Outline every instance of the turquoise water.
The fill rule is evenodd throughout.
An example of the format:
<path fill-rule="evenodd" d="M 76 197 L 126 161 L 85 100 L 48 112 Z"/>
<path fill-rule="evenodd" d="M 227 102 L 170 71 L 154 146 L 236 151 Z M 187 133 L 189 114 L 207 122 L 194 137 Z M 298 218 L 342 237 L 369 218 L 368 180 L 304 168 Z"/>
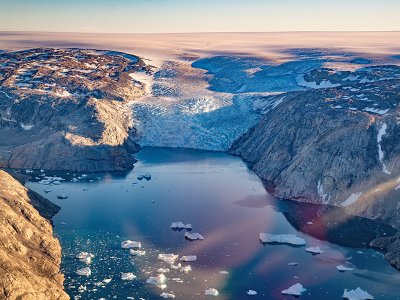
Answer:
<path fill-rule="evenodd" d="M 293 299 L 293 297 L 281 295 L 281 291 L 299 282 L 307 289 L 300 299 L 341 299 L 344 289 L 362 288 L 378 299 L 400 299 L 400 273 L 391 267 L 378 252 L 363 247 L 377 231 L 389 233 L 389 229 L 360 218 L 352 218 L 335 209 L 276 200 L 267 193 L 262 182 L 240 159 L 223 153 L 178 149 L 144 148 L 137 155 L 138 161 L 132 171 L 126 174 L 91 174 L 74 183 L 70 181 L 74 174 L 60 174 L 65 180 L 59 185 L 43 185 L 33 180 L 26 185 L 61 206 L 61 211 L 54 217 L 55 231 L 61 242 L 63 249 L 62 270 L 66 277 L 65 288 L 72 298 L 89 299 L 159 299 L 162 292 L 173 292 L 177 299 L 202 299 L 206 288 L 217 288 L 220 293 L 219 299 Z M 189 263 L 193 270 L 187 274 L 174 269 L 165 274 L 168 279 L 165 291 L 145 283 L 146 279 L 157 274 L 156 269 L 169 266 L 157 260 L 158 253 L 173 253 L 181 255 L 197 255 L 197 261 Z M 277 234 L 294 233 L 304 238 L 309 246 L 320 246 L 325 252 L 314 257 L 303 248 L 285 245 L 262 245 L 259 241 L 259 232 L 268 232 Z M 202 241 L 189 241 L 184 238 L 184 231 L 171 231 L 170 224 L 175 221 L 193 224 L 193 232 L 199 232 L 206 238 Z M 92 275 L 88 277 L 80 277 L 74 272 L 85 265 L 73 257 L 81 251 L 88 251 L 95 255 L 91 265 Z M 132 257 L 127 250 L 121 249 L 120 242 L 127 239 L 141 241 L 145 256 Z M 132 281 L 121 281 L 121 272 L 132 272 L 138 277 Z M 341 273 L 335 269 L 340 264 L 354 266 L 354 271 Z M 136 176 L 147 172 L 152 175 L 151 180 L 138 180 Z M 249 289 L 257 291 L 258 295 L 249 297 L 246 293 Z M 57 199 L 58 194 L 66 194 L 68 199 Z M 298 266 L 289 266 L 288 262 L 297 262 Z M 107 284 L 101 281 L 112 278 Z M 177 282 L 171 278 L 181 278 Z M 53 190 L 46 194 L 45 189 Z"/>

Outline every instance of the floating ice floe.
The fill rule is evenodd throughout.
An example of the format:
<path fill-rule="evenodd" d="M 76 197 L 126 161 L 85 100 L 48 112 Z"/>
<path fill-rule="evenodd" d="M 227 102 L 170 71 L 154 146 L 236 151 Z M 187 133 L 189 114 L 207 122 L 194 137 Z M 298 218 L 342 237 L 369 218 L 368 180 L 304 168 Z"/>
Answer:
<path fill-rule="evenodd" d="M 310 253 L 314 255 L 320 254 L 324 252 L 319 246 L 314 246 L 316 247 L 312 246 L 314 247 L 309 247 L 305 249 L 305 251 Z"/>
<path fill-rule="evenodd" d="M 248 290 L 247 292 L 247 296 L 248 295 L 252 296 L 257 295 L 257 292 L 253 290 Z"/>
<path fill-rule="evenodd" d="M 174 229 L 185 229 L 190 230 L 192 229 L 192 225 L 190 224 L 185 224 L 182 222 L 174 222 L 171 224 L 171 228 Z"/>
<path fill-rule="evenodd" d="M 61 199 L 67 199 L 68 197 L 68 196 L 64 194 L 61 194 L 56 196 L 58 197 L 56 198 Z"/>
<path fill-rule="evenodd" d="M 337 270 L 341 272 L 350 271 L 354 270 L 354 268 L 348 267 L 341 265 L 340 265 L 336 267 Z"/>
<path fill-rule="evenodd" d="M 204 240 L 204 238 L 201 234 L 197 233 L 195 233 L 185 232 L 185 238 L 186 238 L 190 240 Z"/>
<path fill-rule="evenodd" d="M 181 263 L 179 263 L 175 265 L 173 264 L 170 265 L 171 269 L 176 270 L 181 268 L 182 267 Z"/>
<path fill-rule="evenodd" d="M 143 174 L 139 175 L 138 174 L 137 179 L 140 180 L 146 179 L 147 181 L 151 180 L 151 174 L 149 173 L 145 173 Z"/>
<path fill-rule="evenodd" d="M 192 270 L 191 266 L 189 265 L 183 267 L 179 270 L 182 272 L 187 274 L 188 273 Z"/>
<path fill-rule="evenodd" d="M 49 189 L 45 189 L 44 192 L 47 193 L 51 192 L 53 190 Z"/>
<path fill-rule="evenodd" d="M 197 260 L 197 256 L 195 255 L 190 255 L 188 256 L 182 256 L 180 259 L 180 261 L 191 262 L 195 261 Z"/>
<path fill-rule="evenodd" d="M 127 273 L 121 273 L 121 280 L 123 280 L 130 281 L 135 279 L 136 277 L 133 273 L 129 272 Z"/>
<path fill-rule="evenodd" d="M 294 285 L 285 290 L 284 289 L 281 293 L 285 295 L 301 296 L 302 293 L 306 291 L 302 284 L 297 283 L 297 284 Z"/>
<path fill-rule="evenodd" d="M 208 296 L 218 296 L 219 294 L 218 290 L 214 288 L 210 288 L 205 290 L 205 295 Z"/>
<path fill-rule="evenodd" d="M 354 290 L 349 290 L 345 289 L 343 294 L 343 298 L 345 299 L 352 300 L 371 300 L 375 298 L 367 292 L 358 287 Z"/>
<path fill-rule="evenodd" d="M 146 251 L 142 250 L 130 249 L 130 254 L 133 256 L 144 256 L 146 253 Z"/>
<path fill-rule="evenodd" d="M 299 264 L 296 262 L 291 262 L 287 264 L 290 266 L 296 266 Z"/>
<path fill-rule="evenodd" d="M 223 271 L 225 270 L 221 271 L 218 273 L 223 274 L 225 275 L 230 273 L 227 271 Z"/>
<path fill-rule="evenodd" d="M 304 239 L 297 236 L 298 235 L 292 234 L 281 234 L 277 235 L 268 233 L 260 233 L 260 234 L 259 238 L 262 243 L 273 243 L 286 244 L 298 246 L 302 246 L 306 243 Z"/>
<path fill-rule="evenodd" d="M 104 279 L 103 282 L 107 284 L 111 282 L 112 278 L 106 278 L 108 279 Z"/>
<path fill-rule="evenodd" d="M 158 270 L 157 268 L 157 273 L 166 273 L 170 272 L 170 269 L 166 268 L 159 268 Z"/>
<path fill-rule="evenodd" d="M 121 242 L 121 246 L 123 249 L 140 248 L 141 248 L 141 242 L 139 242 L 128 240 L 124 240 L 126 241 Z"/>
<path fill-rule="evenodd" d="M 159 260 L 172 265 L 178 258 L 179 256 L 175 254 L 159 254 L 158 256 L 158 260 Z"/>
<path fill-rule="evenodd" d="M 86 252 L 81 252 L 75 256 L 78 259 L 82 262 L 88 264 L 90 264 L 92 262 L 92 258 L 94 258 L 94 255 L 90 253 Z"/>
<path fill-rule="evenodd" d="M 166 288 L 166 284 L 167 279 L 164 274 L 160 274 L 155 277 L 151 277 L 147 279 L 146 283 L 154 285 L 162 289 Z"/>
<path fill-rule="evenodd" d="M 84 276 L 90 276 L 91 274 L 91 269 L 88 267 L 83 267 L 85 268 L 78 269 L 76 272 L 77 275 Z"/>
<path fill-rule="evenodd" d="M 166 299 L 174 299 L 175 297 L 175 295 L 171 293 L 166 293 L 164 292 L 159 296 Z"/>

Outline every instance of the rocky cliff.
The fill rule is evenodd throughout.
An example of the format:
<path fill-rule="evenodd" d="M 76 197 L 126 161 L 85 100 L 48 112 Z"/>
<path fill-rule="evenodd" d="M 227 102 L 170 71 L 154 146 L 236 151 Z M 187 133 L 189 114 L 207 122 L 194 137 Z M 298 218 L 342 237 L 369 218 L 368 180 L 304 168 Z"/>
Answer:
<path fill-rule="evenodd" d="M 145 93 L 142 84 L 133 80 L 129 75 L 145 68 L 144 63 L 136 57 L 114 52 L 71 49 L 33 49 L 24 51 L 0 53 L 0 133 L 2 137 L 0 143 L 0 167 L 60 170 L 93 171 L 109 171 L 131 169 L 134 161 L 132 154 L 138 150 L 138 146 L 130 138 L 135 135 L 133 126 L 132 113 L 128 103 Z"/>
<path fill-rule="evenodd" d="M 400 91 L 400 68 L 396 66 L 381 66 L 353 72 L 324 71 L 312 72 L 303 79 L 305 83 L 312 83 L 320 88 L 280 95 L 282 101 L 275 108 L 267 111 L 261 122 L 236 141 L 230 152 L 243 158 L 252 164 L 254 170 L 259 176 L 275 185 L 274 192 L 277 197 L 306 202 L 327 204 L 344 207 L 350 213 L 380 220 L 400 228 L 399 208 L 398 204 L 400 163 L 400 141 L 396 138 L 400 132 L 398 124 Z M 275 101 L 276 96 L 265 96 L 264 102 Z"/>
<path fill-rule="evenodd" d="M 36 194 L 32 193 L 6 172 L 0 170 L 0 295 L 0 299 L 39 300 L 60 299 L 70 299 L 63 289 L 64 276 L 60 273 L 61 248 L 57 239 L 53 237 L 52 227 L 49 221 L 40 215 L 33 205 L 40 208 L 45 216 L 51 217 L 58 209 L 55 205 L 45 201 Z"/>

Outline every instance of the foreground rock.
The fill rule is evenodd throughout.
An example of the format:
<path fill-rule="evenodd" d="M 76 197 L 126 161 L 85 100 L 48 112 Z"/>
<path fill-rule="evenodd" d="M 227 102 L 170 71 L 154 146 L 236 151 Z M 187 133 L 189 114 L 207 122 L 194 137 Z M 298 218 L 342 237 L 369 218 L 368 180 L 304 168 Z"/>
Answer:
<path fill-rule="evenodd" d="M 142 68 L 142 62 L 136 58 L 127 58 L 118 53 L 101 51 L 70 49 L 40 49 L 13 52 L 5 52 L 0 54 L 0 123 L 0 167 L 58 170 L 97 171 L 131 170 L 134 160 L 132 155 L 139 147 L 130 139 L 135 135 L 131 110 L 127 103 L 145 93 L 143 85 L 131 78 L 129 74 Z"/>
<path fill-rule="evenodd" d="M 32 205 L 32 199 L 28 196 L 30 192 L 6 172 L 0 170 L 0 290 L 0 298 L 9 300 L 18 299 L 30 300 L 69 299 L 68 295 L 64 292 L 63 287 L 64 276 L 60 273 L 61 249 L 58 239 L 54 238 L 50 222 L 40 215 Z M 54 204 L 47 210 L 46 215 L 50 215 L 54 210 Z M 42 210 L 46 207 L 46 203 L 41 203 Z"/>

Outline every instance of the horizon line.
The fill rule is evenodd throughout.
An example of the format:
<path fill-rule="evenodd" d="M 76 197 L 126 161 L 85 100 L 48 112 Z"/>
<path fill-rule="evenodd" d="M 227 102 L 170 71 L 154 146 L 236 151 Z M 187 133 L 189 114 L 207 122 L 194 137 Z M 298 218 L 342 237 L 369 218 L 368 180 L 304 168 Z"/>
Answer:
<path fill-rule="evenodd" d="M 298 30 L 276 31 L 204 31 L 182 32 L 99 32 L 77 31 L 50 31 L 28 30 L 0 30 L 0 33 L 6 32 L 9 33 L 50 33 L 83 34 L 247 34 L 279 33 L 399 33 L 400 29 L 396 30 Z"/>

